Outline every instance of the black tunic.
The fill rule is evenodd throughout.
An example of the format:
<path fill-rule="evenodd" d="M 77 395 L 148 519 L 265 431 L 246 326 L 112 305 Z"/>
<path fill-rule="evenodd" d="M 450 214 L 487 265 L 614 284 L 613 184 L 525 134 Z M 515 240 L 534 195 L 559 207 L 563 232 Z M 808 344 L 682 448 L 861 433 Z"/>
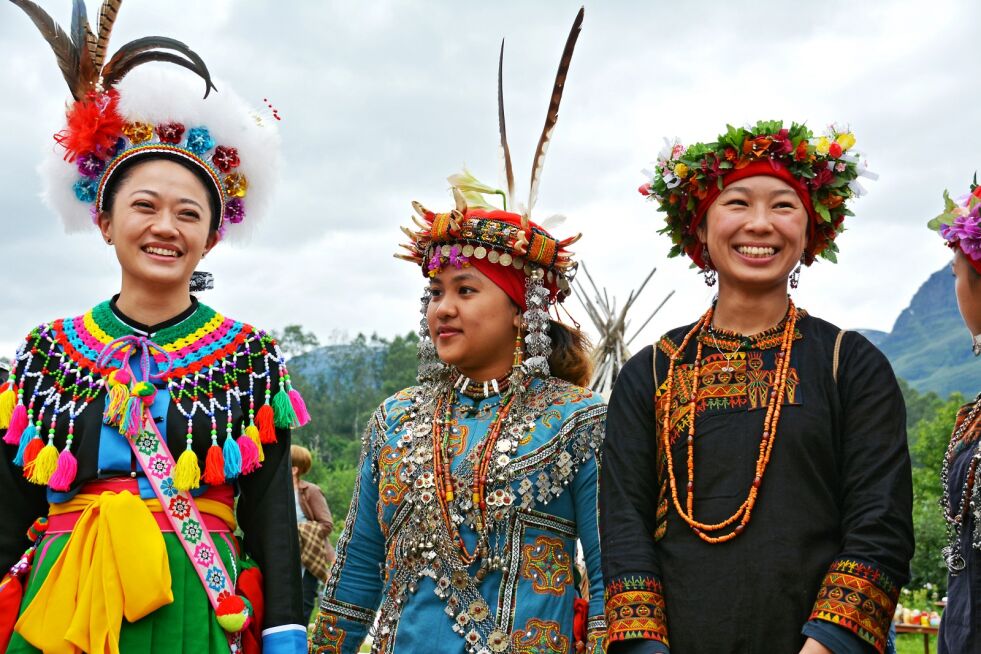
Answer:
<path fill-rule="evenodd" d="M 905 431 L 905 404 L 886 358 L 862 335 L 846 331 L 842 337 L 836 382 L 833 369 L 839 328 L 806 314 L 798 320 L 787 390 L 772 453 L 748 527 L 732 541 L 710 545 L 696 536 L 674 508 L 655 422 L 654 349 L 648 346 L 629 361 L 620 373 L 610 401 L 601 488 L 601 530 L 610 642 L 638 639 L 669 641 L 671 652 L 797 652 L 804 642 L 804 623 L 851 632 L 836 635 L 882 650 L 899 589 L 907 580 L 913 550 L 911 470 Z M 694 446 L 694 515 L 704 523 L 718 522 L 732 515 L 745 499 L 753 479 L 773 370 L 784 324 L 752 338 L 733 337 L 733 348 L 715 349 L 712 337 L 704 338 Z M 672 410 L 672 449 L 679 501 L 685 506 L 688 395 L 696 349 L 694 339 L 679 360 L 675 386 L 681 397 Z M 670 331 L 658 345 L 656 357 L 660 426 L 669 359 L 692 325 Z"/>

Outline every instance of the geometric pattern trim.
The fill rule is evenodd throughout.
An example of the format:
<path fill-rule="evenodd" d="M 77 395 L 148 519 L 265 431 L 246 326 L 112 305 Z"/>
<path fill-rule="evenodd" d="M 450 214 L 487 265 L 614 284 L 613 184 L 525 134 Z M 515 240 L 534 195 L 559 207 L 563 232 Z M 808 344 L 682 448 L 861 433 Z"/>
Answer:
<path fill-rule="evenodd" d="M 654 576 L 631 575 L 615 578 L 607 583 L 605 589 L 605 598 L 607 625 L 607 644 L 632 639 L 645 639 L 669 644 L 665 608 L 665 600 L 660 580 Z"/>
<path fill-rule="evenodd" d="M 880 654 L 884 652 L 890 623 L 894 615 L 899 589 L 887 574 L 874 564 L 851 559 L 837 559 L 832 564 L 823 581 L 811 614 L 810 619 L 830 622 L 850 631 L 875 648 Z"/>

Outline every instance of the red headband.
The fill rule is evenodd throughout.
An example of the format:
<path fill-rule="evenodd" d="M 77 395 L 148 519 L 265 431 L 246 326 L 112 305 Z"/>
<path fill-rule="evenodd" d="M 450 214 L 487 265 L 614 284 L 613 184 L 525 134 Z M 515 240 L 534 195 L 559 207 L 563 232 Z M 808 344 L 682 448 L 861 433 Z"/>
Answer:
<path fill-rule="evenodd" d="M 808 246 L 814 245 L 814 229 L 817 218 L 814 211 L 809 189 L 805 183 L 794 176 L 779 162 L 767 159 L 754 161 L 743 167 L 732 170 L 723 176 L 723 189 L 736 181 L 755 176 L 772 176 L 785 182 L 794 190 L 804 205 L 808 215 Z M 711 185 L 707 190 L 706 195 L 699 200 L 689 230 L 691 234 L 695 234 L 707 211 L 723 190 L 717 185 Z M 706 266 L 703 254 L 704 244 L 700 241 L 696 241 L 695 245 L 691 246 L 687 253 L 700 268 L 704 269 Z"/>
<path fill-rule="evenodd" d="M 504 291 L 512 301 L 524 311 L 526 310 L 525 291 L 525 273 L 510 266 L 504 266 L 491 262 L 486 259 L 478 259 L 471 257 L 470 264 L 490 279 L 496 285 Z"/>

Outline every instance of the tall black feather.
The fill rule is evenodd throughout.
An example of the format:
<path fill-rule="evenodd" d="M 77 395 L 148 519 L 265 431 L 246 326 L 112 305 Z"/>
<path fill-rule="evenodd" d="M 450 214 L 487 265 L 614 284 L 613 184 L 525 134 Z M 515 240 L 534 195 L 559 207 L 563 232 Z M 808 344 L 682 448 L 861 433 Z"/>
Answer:
<path fill-rule="evenodd" d="M 546 151 L 558 118 L 558 113 L 567 75 L 577 40 L 581 29 L 584 16 L 584 7 L 579 10 L 568 36 L 558 69 L 542 134 L 539 140 L 533 159 L 531 181 L 527 212 L 530 213 L 535 203 Z"/>
<path fill-rule="evenodd" d="M 514 178 L 511 157 L 506 132 L 505 109 L 503 95 L 503 69 L 504 39 L 502 39 L 499 62 L 498 79 L 498 105 L 500 140 L 501 154 L 503 158 L 505 176 L 507 185 L 508 202 L 513 208 L 514 204 Z"/>
<path fill-rule="evenodd" d="M 94 60 L 97 68 L 101 69 L 104 62 L 109 40 L 122 0 L 104 0 L 100 8 L 99 15 L 99 19 L 98 36 L 95 47 Z"/>
<path fill-rule="evenodd" d="M 91 30 L 89 26 L 84 0 L 74 0 L 73 5 L 71 33 L 72 40 L 79 59 L 78 73 L 80 82 L 84 85 L 94 86 L 98 80 L 99 73 L 94 64 L 93 51 L 90 47 Z"/>
<path fill-rule="evenodd" d="M 214 87 L 208 69 L 202 58 L 185 44 L 169 37 L 151 36 L 136 39 L 122 46 L 105 65 L 102 72 L 107 86 L 116 84 L 129 72 L 137 66 L 150 61 L 167 61 L 175 64 L 178 58 L 162 57 L 149 57 L 141 56 L 153 53 L 160 55 L 169 54 L 160 52 L 160 49 L 176 51 L 189 59 L 191 66 L 186 62 L 180 64 L 198 74 L 206 83 L 205 98 Z"/>
<path fill-rule="evenodd" d="M 71 39 L 57 23 L 40 7 L 30 0 L 9 0 L 15 5 L 21 8 L 30 18 L 52 49 L 64 78 L 68 85 L 73 97 L 77 100 L 84 96 L 87 89 L 81 87 L 79 76 L 79 57 L 74 44 Z"/>

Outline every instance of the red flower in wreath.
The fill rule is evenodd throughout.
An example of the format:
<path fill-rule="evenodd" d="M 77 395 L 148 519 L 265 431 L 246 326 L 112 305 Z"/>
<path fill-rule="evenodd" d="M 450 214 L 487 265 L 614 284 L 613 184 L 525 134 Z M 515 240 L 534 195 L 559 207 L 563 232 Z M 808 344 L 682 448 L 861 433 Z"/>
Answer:
<path fill-rule="evenodd" d="M 794 159 L 797 161 L 804 161 L 808 160 L 808 145 L 809 145 L 807 140 L 802 140 L 798 145 L 794 153 Z"/>
<path fill-rule="evenodd" d="M 183 124 L 173 122 L 160 125 L 156 127 L 157 134 L 162 142 L 166 143 L 177 144 L 181 142 L 185 129 Z"/>
<path fill-rule="evenodd" d="M 212 158 L 212 162 L 217 166 L 222 173 L 228 173 L 233 169 L 240 165 L 240 160 L 236 148 L 223 146 L 218 146 Z"/>

